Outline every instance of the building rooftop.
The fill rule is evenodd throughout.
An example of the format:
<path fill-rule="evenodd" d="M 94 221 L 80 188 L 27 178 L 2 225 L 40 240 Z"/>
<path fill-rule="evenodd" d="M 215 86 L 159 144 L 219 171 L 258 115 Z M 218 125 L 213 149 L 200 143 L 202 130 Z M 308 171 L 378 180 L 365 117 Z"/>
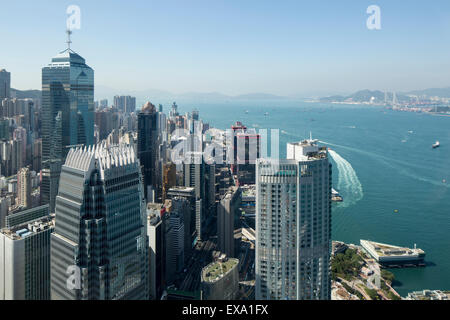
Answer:
<path fill-rule="evenodd" d="M 195 188 L 194 187 L 190 187 L 176 186 L 177 187 L 173 187 L 168 190 L 168 192 L 195 192 Z"/>
<path fill-rule="evenodd" d="M 52 62 L 47 66 L 50 67 L 68 67 L 73 64 L 82 65 L 86 65 L 84 66 L 88 67 L 85 63 L 85 59 L 83 58 L 78 54 L 72 50 L 70 49 L 66 49 L 58 54 L 54 57 L 52 58 Z"/>
<path fill-rule="evenodd" d="M 147 203 L 147 209 L 150 210 L 158 210 L 162 209 L 164 205 L 161 203 Z"/>
<path fill-rule="evenodd" d="M 365 240 L 360 240 L 361 246 L 370 252 L 375 258 L 383 257 L 404 256 L 414 256 L 423 255 L 426 253 L 421 249 L 417 248 L 409 249 L 411 248 L 402 247 L 386 244 Z"/>
<path fill-rule="evenodd" d="M 319 147 L 317 143 L 320 142 L 311 138 L 299 142 L 291 143 L 287 143 L 287 159 L 293 159 L 302 161 L 322 159 L 327 157 L 328 153 L 326 147 Z"/>
<path fill-rule="evenodd" d="M 232 198 L 236 193 L 239 189 L 239 187 L 237 186 L 230 186 L 226 191 L 223 197 L 223 198 L 228 199 Z"/>
<path fill-rule="evenodd" d="M 425 290 L 421 291 L 417 291 L 409 293 L 407 297 L 407 300 L 450 300 L 450 291 L 432 290 Z"/>
<path fill-rule="evenodd" d="M 151 102 L 147 101 L 141 109 L 141 112 L 144 113 L 152 113 L 156 112 L 156 108 Z"/>
<path fill-rule="evenodd" d="M 13 240 L 20 240 L 32 235 L 54 227 L 55 223 L 55 215 L 47 215 L 47 216 L 15 226 L 8 228 L 1 229 L 1 233 Z"/>
<path fill-rule="evenodd" d="M 202 271 L 202 280 L 206 282 L 214 282 L 220 279 L 233 269 L 234 266 L 238 265 L 239 261 L 238 259 L 230 258 L 221 259 L 206 266 Z"/>
<path fill-rule="evenodd" d="M 103 142 L 92 146 L 83 146 L 70 149 L 66 159 L 65 166 L 87 172 L 94 167 L 94 160 L 97 159 L 100 165 L 101 173 L 103 175 L 104 170 L 109 169 L 112 167 L 119 167 L 134 163 L 137 161 L 134 150 L 131 146 L 125 144 L 107 145 Z"/>
<path fill-rule="evenodd" d="M 248 198 L 252 198 L 256 197 L 256 185 L 243 185 L 245 186 L 241 186 L 242 193 L 242 197 L 243 199 Z"/>

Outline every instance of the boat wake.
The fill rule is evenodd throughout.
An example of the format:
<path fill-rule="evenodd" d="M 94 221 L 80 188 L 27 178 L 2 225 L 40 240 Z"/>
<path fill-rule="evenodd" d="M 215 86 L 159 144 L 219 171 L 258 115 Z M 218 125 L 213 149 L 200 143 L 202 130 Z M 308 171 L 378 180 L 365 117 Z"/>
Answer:
<path fill-rule="evenodd" d="M 346 146 L 339 145 L 328 142 L 320 141 L 320 143 L 345 149 L 354 152 L 365 155 L 378 161 L 389 167 L 394 169 L 398 171 L 398 173 L 402 174 L 416 180 L 429 183 L 436 186 L 444 186 L 450 189 L 450 184 L 443 183 L 440 181 L 433 180 L 416 174 L 411 170 L 406 168 L 414 168 L 414 172 L 418 171 L 415 169 L 423 170 L 428 169 L 421 166 L 406 162 L 390 158 L 373 153 L 350 147 Z"/>
<path fill-rule="evenodd" d="M 338 173 L 338 186 L 339 192 L 343 195 L 344 201 L 337 205 L 346 208 L 355 204 L 362 199 L 364 195 L 362 186 L 359 180 L 355 171 L 349 162 L 342 157 L 336 152 L 332 150 L 329 150 L 329 154 L 337 165 Z"/>

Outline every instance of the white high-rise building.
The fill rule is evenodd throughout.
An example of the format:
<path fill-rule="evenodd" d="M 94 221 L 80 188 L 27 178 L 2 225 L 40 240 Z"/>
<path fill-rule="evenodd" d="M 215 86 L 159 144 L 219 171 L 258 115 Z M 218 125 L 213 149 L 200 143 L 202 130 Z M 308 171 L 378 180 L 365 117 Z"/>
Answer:
<path fill-rule="evenodd" d="M 31 208 L 31 195 L 32 187 L 31 176 L 31 172 L 28 167 L 20 169 L 17 175 L 18 185 L 18 205 L 23 207 L 26 208 Z"/>
<path fill-rule="evenodd" d="M 331 292 L 330 261 L 331 247 L 331 166 L 329 162 L 327 149 L 319 147 L 313 139 L 287 145 L 287 159 L 280 160 L 266 159 L 258 159 L 256 173 L 257 194 L 256 203 L 256 299 L 279 300 L 330 300 Z"/>
<path fill-rule="evenodd" d="M 13 215 L 17 224 L 13 224 L 8 228 L 0 229 L 0 300 L 48 300 L 50 297 L 50 236 L 54 229 L 54 217 L 50 215 L 42 216 L 36 219 L 31 219 L 37 214 L 36 211 L 46 211 L 48 214 L 48 207 L 41 207 L 18 213 Z"/>

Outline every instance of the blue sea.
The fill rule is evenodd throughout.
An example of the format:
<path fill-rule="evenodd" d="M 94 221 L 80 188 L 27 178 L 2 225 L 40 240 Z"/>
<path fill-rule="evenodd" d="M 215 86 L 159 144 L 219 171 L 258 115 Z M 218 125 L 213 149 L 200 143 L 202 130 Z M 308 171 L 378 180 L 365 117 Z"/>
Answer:
<path fill-rule="evenodd" d="M 214 127 L 226 129 L 239 120 L 249 127 L 280 130 L 280 156 L 285 156 L 285 143 L 309 137 L 309 133 L 333 149 L 333 184 L 346 200 L 341 204 L 333 205 L 333 218 L 332 239 L 359 244 L 360 238 L 397 245 L 422 248 L 426 253 L 427 268 L 399 269 L 392 270 L 396 277 L 395 288 L 403 296 L 412 291 L 426 289 L 450 290 L 450 117 L 436 116 L 427 114 L 392 111 L 383 107 L 311 103 L 288 100 L 266 101 L 232 101 L 221 103 L 197 103 L 178 101 L 179 111 L 183 113 L 196 108 L 200 113 L 200 118 Z M 442 148 L 434 149 L 430 148 L 439 139 Z M 164 104 L 165 112 L 169 112 L 170 104 Z"/>

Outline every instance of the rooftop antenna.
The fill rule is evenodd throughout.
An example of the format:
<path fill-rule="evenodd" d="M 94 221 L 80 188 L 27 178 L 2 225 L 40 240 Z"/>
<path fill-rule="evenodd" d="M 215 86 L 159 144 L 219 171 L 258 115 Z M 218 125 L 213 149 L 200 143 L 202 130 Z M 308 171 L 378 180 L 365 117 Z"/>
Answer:
<path fill-rule="evenodd" d="M 72 49 L 70 48 L 71 42 L 72 44 L 71 37 L 72 31 L 69 29 L 68 28 L 66 32 L 67 34 L 67 40 L 68 50 Z"/>

